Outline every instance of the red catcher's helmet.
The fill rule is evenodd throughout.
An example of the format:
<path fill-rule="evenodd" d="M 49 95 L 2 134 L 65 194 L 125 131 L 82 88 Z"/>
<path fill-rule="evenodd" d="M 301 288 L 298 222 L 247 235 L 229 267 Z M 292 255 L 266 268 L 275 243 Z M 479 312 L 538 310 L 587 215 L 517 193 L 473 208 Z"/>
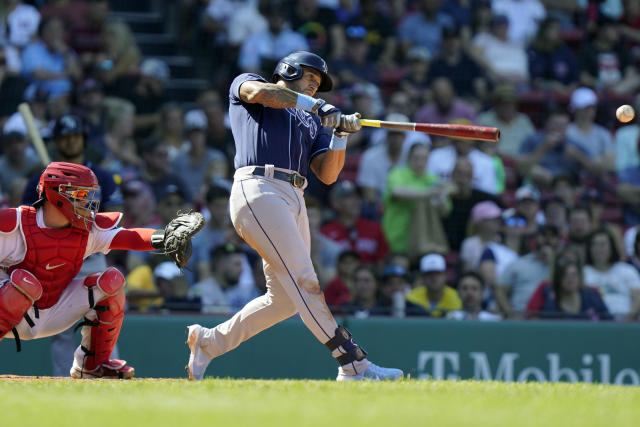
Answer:
<path fill-rule="evenodd" d="M 41 175 L 37 189 L 40 199 L 46 200 L 53 204 L 70 222 L 73 227 L 91 230 L 100 203 L 99 194 L 100 189 L 97 178 L 91 169 L 81 165 L 63 162 L 51 162 Z"/>

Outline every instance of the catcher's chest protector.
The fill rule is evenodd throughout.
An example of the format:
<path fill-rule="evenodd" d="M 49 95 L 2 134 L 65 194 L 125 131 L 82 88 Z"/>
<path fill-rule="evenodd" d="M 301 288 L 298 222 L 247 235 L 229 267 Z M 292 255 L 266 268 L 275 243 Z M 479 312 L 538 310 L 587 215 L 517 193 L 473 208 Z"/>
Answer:
<path fill-rule="evenodd" d="M 82 265 L 89 233 L 90 232 L 72 227 L 60 229 L 39 228 L 36 222 L 36 209 L 32 207 L 21 207 L 21 231 L 25 239 L 27 248 L 25 256 L 22 262 L 9 268 L 9 273 L 19 268 L 29 271 L 37 277 L 43 288 L 43 295 L 37 303 L 39 308 L 44 309 L 51 307 L 57 302 L 64 289 L 79 272 Z"/>

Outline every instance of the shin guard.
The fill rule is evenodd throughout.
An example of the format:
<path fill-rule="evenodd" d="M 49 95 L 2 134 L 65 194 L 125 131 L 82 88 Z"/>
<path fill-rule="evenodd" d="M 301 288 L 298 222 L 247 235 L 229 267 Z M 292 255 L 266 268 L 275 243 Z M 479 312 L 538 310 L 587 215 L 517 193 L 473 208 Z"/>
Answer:
<path fill-rule="evenodd" d="M 343 354 L 335 358 L 341 366 L 346 365 L 355 361 L 360 361 L 366 358 L 367 354 L 365 350 L 359 346 L 353 341 L 351 333 L 344 327 L 340 326 L 335 331 L 335 336 L 328 341 L 325 345 L 333 352 L 334 350 L 339 349 Z"/>
<path fill-rule="evenodd" d="M 31 273 L 23 269 L 16 269 L 11 274 L 9 280 L 0 287 L 0 340 L 11 330 L 20 323 L 27 311 L 42 295 L 43 289 L 38 279 Z"/>

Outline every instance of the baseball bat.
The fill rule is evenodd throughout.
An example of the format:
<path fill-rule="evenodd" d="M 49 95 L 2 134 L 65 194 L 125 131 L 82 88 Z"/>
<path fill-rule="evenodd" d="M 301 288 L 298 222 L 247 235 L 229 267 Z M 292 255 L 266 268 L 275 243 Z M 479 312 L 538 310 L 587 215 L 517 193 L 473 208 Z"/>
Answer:
<path fill-rule="evenodd" d="M 360 119 L 361 126 L 376 127 L 409 131 L 415 131 L 430 134 L 455 138 L 488 141 L 497 142 L 500 137 L 500 129 L 493 127 L 488 127 L 468 125 L 446 124 L 419 123 L 411 122 L 397 122 L 376 120 L 364 119 Z"/>
<path fill-rule="evenodd" d="M 24 103 L 19 104 L 18 109 L 26 125 L 28 134 L 44 166 L 48 166 L 51 162 L 50 158 L 40 134 L 35 124 L 35 121 L 29 105 L 23 102 Z"/>

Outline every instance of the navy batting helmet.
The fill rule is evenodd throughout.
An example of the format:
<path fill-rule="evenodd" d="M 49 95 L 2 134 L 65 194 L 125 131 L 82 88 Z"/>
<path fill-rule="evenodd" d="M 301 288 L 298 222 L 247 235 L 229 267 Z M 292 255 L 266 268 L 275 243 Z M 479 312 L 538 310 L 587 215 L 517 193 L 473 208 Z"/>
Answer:
<path fill-rule="evenodd" d="M 296 80 L 302 77 L 303 73 L 303 66 L 309 67 L 314 69 L 321 73 L 322 79 L 318 91 L 321 92 L 331 91 L 333 84 L 328 72 L 327 63 L 319 56 L 310 52 L 302 51 L 298 51 L 288 55 L 280 60 L 276 66 L 272 76 L 272 82 L 277 82 L 279 77 L 285 80 Z"/>
<path fill-rule="evenodd" d="M 85 134 L 85 128 L 84 130 L 82 119 L 76 115 L 66 114 L 57 119 L 54 126 L 52 133 L 52 137 L 55 138 L 62 136 L 73 134 Z"/>

